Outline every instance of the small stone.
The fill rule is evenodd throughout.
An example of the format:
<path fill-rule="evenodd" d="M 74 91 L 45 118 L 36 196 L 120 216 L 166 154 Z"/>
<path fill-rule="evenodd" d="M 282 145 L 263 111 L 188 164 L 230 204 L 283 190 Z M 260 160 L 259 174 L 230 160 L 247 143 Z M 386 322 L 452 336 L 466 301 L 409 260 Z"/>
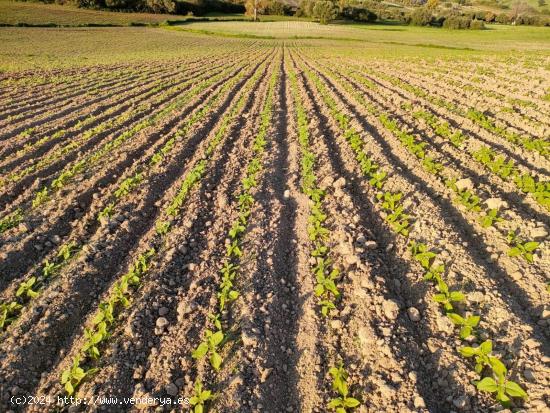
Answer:
<path fill-rule="evenodd" d="M 331 323 L 331 327 L 336 330 L 338 330 L 342 328 L 342 322 L 339 320 L 332 320 Z"/>
<path fill-rule="evenodd" d="M 322 179 L 319 185 L 320 189 L 326 190 L 329 186 L 331 186 L 334 181 L 334 179 L 333 177 L 329 175 Z"/>
<path fill-rule="evenodd" d="M 164 317 L 159 317 L 156 321 L 156 325 L 159 329 L 163 329 L 165 327 L 169 324 L 168 320 Z"/>
<path fill-rule="evenodd" d="M 507 203 L 498 198 L 488 198 L 485 202 L 489 210 L 490 209 L 494 209 L 498 210 L 502 208 L 506 208 L 507 207 Z"/>
<path fill-rule="evenodd" d="M 364 246 L 366 249 L 373 250 L 377 248 L 378 246 L 376 242 L 375 241 L 369 240 L 364 242 Z"/>
<path fill-rule="evenodd" d="M 382 308 L 385 316 L 390 320 L 395 320 L 397 317 L 399 310 L 399 305 L 396 301 L 392 300 L 385 300 L 382 304 Z"/>
<path fill-rule="evenodd" d="M 288 190 L 285 190 L 283 195 L 284 199 L 289 199 L 290 197 L 290 190 L 286 189 Z"/>
<path fill-rule="evenodd" d="M 164 316 L 168 314 L 169 310 L 169 309 L 165 307 L 161 307 L 158 311 L 159 316 Z"/>
<path fill-rule="evenodd" d="M 540 343 L 533 339 L 528 339 L 523 342 L 528 348 L 535 348 L 540 346 Z"/>
<path fill-rule="evenodd" d="M 382 396 L 387 399 L 391 398 L 395 392 L 395 390 L 390 386 L 386 384 L 381 383 L 379 384 L 378 385 L 379 389 Z"/>
<path fill-rule="evenodd" d="M 374 284 L 373 283 L 369 278 L 366 277 L 362 277 L 360 283 L 361 287 L 365 289 L 369 289 L 369 290 L 374 288 Z"/>
<path fill-rule="evenodd" d="M 463 395 L 453 400 L 453 405 L 459 409 L 463 409 L 467 406 L 468 402 L 468 400 L 467 396 Z"/>
<path fill-rule="evenodd" d="M 29 231 L 29 226 L 25 223 L 20 223 L 17 228 L 18 228 L 18 231 L 22 233 L 25 233 Z"/>
<path fill-rule="evenodd" d="M 190 304 L 184 301 L 182 301 L 178 304 L 177 308 L 177 312 L 179 317 L 182 318 L 186 315 L 192 312 L 194 305 L 193 307 L 194 301 Z"/>
<path fill-rule="evenodd" d="M 134 370 L 133 377 L 134 380 L 141 380 L 143 377 L 143 367 L 140 366 Z"/>
<path fill-rule="evenodd" d="M 174 397 L 178 395 L 178 390 L 177 386 L 173 383 L 169 383 L 165 388 L 167 394 Z"/>
<path fill-rule="evenodd" d="M 336 188 L 334 192 L 334 196 L 338 199 L 344 197 L 345 194 L 344 193 L 341 189 L 342 188 Z"/>
<path fill-rule="evenodd" d="M 414 322 L 418 322 L 422 319 L 421 318 L 419 310 L 414 307 L 411 307 L 407 310 L 409 318 Z"/>
<path fill-rule="evenodd" d="M 528 368 L 526 368 L 523 373 L 526 380 L 533 383 L 536 382 L 536 378 L 532 369 Z"/>
<path fill-rule="evenodd" d="M 421 396 L 416 396 L 414 399 L 414 407 L 418 409 L 427 407 L 426 406 L 424 400 Z"/>
<path fill-rule="evenodd" d="M 260 379 L 261 383 L 264 383 L 267 379 L 268 377 L 271 373 L 273 369 L 271 368 L 260 369 Z"/>
<path fill-rule="evenodd" d="M 468 178 L 463 178 L 465 179 L 461 179 L 456 182 L 456 186 L 459 191 L 470 190 L 472 190 L 474 187 L 473 182 Z"/>
<path fill-rule="evenodd" d="M 533 239 L 538 240 L 546 238 L 548 235 L 548 231 L 543 227 L 537 227 L 532 230 L 531 230 L 530 234 Z"/>
<path fill-rule="evenodd" d="M 242 335 L 241 335 L 244 347 L 256 347 L 257 343 L 257 341 L 255 337 L 243 331 Z"/>
<path fill-rule="evenodd" d="M 522 273 L 519 271 L 515 271 L 510 274 L 510 277 L 514 280 L 520 280 L 522 277 Z"/>
<path fill-rule="evenodd" d="M 340 178 L 336 180 L 333 184 L 333 186 L 335 189 L 342 188 L 346 185 L 346 181 L 345 178 L 341 177 Z"/>

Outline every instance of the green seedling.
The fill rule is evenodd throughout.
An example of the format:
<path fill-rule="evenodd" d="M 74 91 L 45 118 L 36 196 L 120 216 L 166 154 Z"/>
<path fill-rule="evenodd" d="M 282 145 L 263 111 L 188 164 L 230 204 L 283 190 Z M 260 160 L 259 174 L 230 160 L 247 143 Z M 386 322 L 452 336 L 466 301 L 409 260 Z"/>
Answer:
<path fill-rule="evenodd" d="M 487 340 L 476 347 L 471 347 L 467 346 L 459 348 L 459 352 L 466 358 L 475 357 L 475 369 L 476 373 L 481 374 L 484 368 L 488 367 L 501 374 L 506 372 L 506 368 L 503 364 L 498 358 L 491 355 L 492 349 L 492 340 Z"/>
<path fill-rule="evenodd" d="M 99 358 L 100 354 L 98 346 L 108 335 L 107 330 L 107 326 L 105 321 L 101 321 L 96 325 L 94 329 L 84 329 L 84 335 L 86 340 L 82 348 L 82 351 L 87 354 L 91 357 L 95 359 Z"/>
<path fill-rule="evenodd" d="M 402 198 L 403 194 L 401 193 L 396 193 L 394 194 L 390 192 L 386 192 L 377 194 L 378 199 L 383 201 L 381 205 L 383 209 L 393 211 L 397 208 L 398 204 L 398 203 Z"/>
<path fill-rule="evenodd" d="M 486 213 L 486 215 L 480 218 L 480 222 L 483 228 L 487 228 L 496 224 L 497 223 L 502 222 L 505 220 L 504 219 L 498 216 L 498 209 L 489 209 Z"/>
<path fill-rule="evenodd" d="M 75 242 L 71 242 L 63 245 L 60 249 L 57 255 L 57 257 L 65 261 L 69 260 L 71 256 L 76 248 L 77 244 Z"/>
<path fill-rule="evenodd" d="M 440 163 L 434 160 L 430 157 L 428 156 L 423 159 L 422 164 L 425 169 L 425 170 L 431 174 L 436 175 L 444 169 L 443 165 Z"/>
<path fill-rule="evenodd" d="M 407 219 L 403 219 L 390 221 L 392 218 L 393 213 L 392 215 L 388 216 L 388 219 L 392 228 L 395 232 L 404 236 L 408 236 L 409 232 L 408 228 L 409 226 L 409 222 Z M 403 215 L 407 217 L 409 216 L 405 215 Z"/>
<path fill-rule="evenodd" d="M 220 320 L 221 315 L 219 313 L 213 314 L 214 313 L 209 313 L 208 316 L 209 320 L 210 320 L 217 330 L 217 331 L 221 331 L 222 330 L 221 319 Z"/>
<path fill-rule="evenodd" d="M 18 209 L 6 216 L 0 220 L 0 233 L 2 233 L 18 225 L 23 219 L 23 214 L 21 209 Z"/>
<path fill-rule="evenodd" d="M 326 274 L 329 270 L 329 267 L 331 263 L 329 259 L 320 258 L 317 264 L 314 269 L 314 272 L 316 276 L 317 283 L 315 289 L 315 294 L 320 297 L 330 291 L 336 297 L 340 295 L 334 281 L 339 277 L 339 270 L 335 268 L 332 269 L 328 275 Z"/>
<path fill-rule="evenodd" d="M 465 318 L 456 313 L 451 312 L 447 314 L 447 315 L 452 322 L 456 325 L 460 327 L 459 335 L 461 339 L 465 339 L 471 336 L 473 332 L 475 327 L 479 324 L 480 318 L 479 316 L 469 316 Z"/>
<path fill-rule="evenodd" d="M 540 244 L 539 242 L 532 241 L 524 242 L 519 239 L 514 231 L 510 231 L 507 236 L 508 242 L 513 247 L 508 250 L 507 254 L 512 257 L 522 256 L 527 262 L 532 263 L 534 262 L 533 252 L 537 249 Z"/>
<path fill-rule="evenodd" d="M 412 241 L 409 245 L 409 249 L 414 259 L 420 263 L 422 267 L 426 269 L 430 269 L 431 261 L 438 255 L 430 250 L 429 252 L 427 245 L 422 243 L 417 243 L 416 241 Z"/>
<path fill-rule="evenodd" d="M 194 387 L 194 391 L 193 395 L 189 400 L 190 405 L 193 407 L 193 413 L 204 413 L 204 407 L 205 403 L 213 398 L 213 393 L 209 390 L 203 390 L 203 386 L 201 382 L 197 380 Z"/>
<path fill-rule="evenodd" d="M 449 312 L 453 311 L 453 302 L 460 302 L 464 301 L 465 297 L 463 293 L 459 291 L 450 291 L 448 286 L 443 280 L 439 280 L 437 285 L 438 287 L 439 293 L 434 295 L 433 300 L 443 305 L 445 311 Z"/>
<path fill-rule="evenodd" d="M 10 324 L 17 318 L 13 316 L 23 307 L 19 303 L 15 302 L 8 303 L 0 303 L 0 330 L 2 330 Z"/>
<path fill-rule="evenodd" d="M 113 214 L 115 205 L 113 204 L 115 203 L 109 203 L 104 209 L 99 212 L 98 216 L 98 220 L 100 220 L 104 218 L 106 219 L 110 218 Z"/>
<path fill-rule="evenodd" d="M 245 230 L 247 228 L 238 221 L 235 221 L 233 225 L 229 232 L 229 237 L 233 239 L 237 238 L 239 234 L 243 233 Z"/>
<path fill-rule="evenodd" d="M 59 266 L 54 263 L 47 260 L 45 260 L 44 265 L 42 269 L 42 273 L 45 278 L 47 278 L 55 274 L 58 270 Z"/>
<path fill-rule="evenodd" d="M 213 368 L 217 371 L 219 370 L 222 363 L 222 358 L 218 352 L 218 348 L 224 339 L 224 333 L 220 330 L 213 332 L 207 329 L 205 333 L 205 339 L 199 345 L 192 353 L 192 358 L 199 360 L 206 356 L 207 354 L 211 354 L 209 360 Z"/>
<path fill-rule="evenodd" d="M 528 397 L 527 393 L 515 382 L 507 379 L 503 376 L 497 376 L 496 379 L 491 377 L 486 377 L 476 383 L 476 386 L 478 390 L 496 394 L 496 399 L 504 406 L 508 406 L 512 397 L 527 399 Z"/>
<path fill-rule="evenodd" d="M 349 391 L 347 383 L 348 375 L 341 364 L 337 367 L 332 367 L 329 371 L 329 373 L 332 377 L 332 389 L 338 392 L 339 396 L 332 399 L 327 406 L 329 409 L 334 410 L 338 413 L 347 413 L 349 409 L 357 407 L 360 405 L 360 401 L 352 397 L 348 397 Z"/>
<path fill-rule="evenodd" d="M 329 235 L 329 231 L 327 228 L 323 227 L 321 222 L 313 216 L 310 216 L 309 219 L 310 223 L 307 228 L 309 238 L 311 241 L 324 240 Z"/>
<path fill-rule="evenodd" d="M 239 246 L 238 244 L 238 240 L 234 239 L 231 243 L 227 245 L 226 252 L 226 256 L 230 257 L 233 256 L 238 258 L 242 256 L 242 251 Z"/>
<path fill-rule="evenodd" d="M 61 382 L 64 386 L 65 390 L 69 396 L 73 394 L 76 388 L 86 377 L 96 372 L 97 370 L 95 367 L 86 371 L 80 367 L 80 356 L 73 357 L 73 362 L 71 366 L 63 372 L 61 378 Z"/>
<path fill-rule="evenodd" d="M 378 189 L 382 189 L 385 180 L 387 176 L 387 172 L 378 172 L 371 175 L 373 176 L 369 179 L 369 184 L 374 187 Z"/>
<path fill-rule="evenodd" d="M 170 222 L 166 221 L 158 221 L 156 224 L 155 228 L 158 235 L 162 236 L 168 233 L 168 232 L 170 228 Z"/>
<path fill-rule="evenodd" d="M 458 191 L 459 195 L 457 199 L 459 203 L 465 206 L 468 211 L 479 212 L 481 211 L 481 205 L 480 207 L 481 202 L 480 198 L 473 193 L 469 190 L 465 190 L 463 191 Z"/>
<path fill-rule="evenodd" d="M 223 277 L 220 286 L 220 293 L 217 294 L 220 300 L 220 309 L 223 310 L 225 301 L 232 301 L 236 299 L 239 295 L 238 291 L 232 289 L 234 285 L 231 278 L 227 277 Z"/>
<path fill-rule="evenodd" d="M 114 194 L 117 199 L 127 195 L 136 187 L 142 182 L 143 178 L 142 173 L 136 173 L 135 175 L 126 179 L 121 183 L 119 187 L 114 193 Z"/>
<path fill-rule="evenodd" d="M 43 187 L 40 191 L 38 191 L 35 197 L 32 202 L 32 207 L 35 208 L 41 205 L 48 200 L 48 189 L 47 187 Z"/>
<path fill-rule="evenodd" d="M 37 281 L 36 277 L 33 276 L 26 281 L 22 282 L 16 292 L 16 296 L 19 297 L 23 296 L 29 299 L 33 299 L 39 295 L 37 291 L 33 290 L 33 288 L 35 285 Z"/>
<path fill-rule="evenodd" d="M 440 264 L 436 265 L 432 265 L 427 271 L 423 277 L 424 281 L 430 281 L 432 280 L 438 283 L 441 281 L 445 270 L 445 268 L 444 264 Z"/>

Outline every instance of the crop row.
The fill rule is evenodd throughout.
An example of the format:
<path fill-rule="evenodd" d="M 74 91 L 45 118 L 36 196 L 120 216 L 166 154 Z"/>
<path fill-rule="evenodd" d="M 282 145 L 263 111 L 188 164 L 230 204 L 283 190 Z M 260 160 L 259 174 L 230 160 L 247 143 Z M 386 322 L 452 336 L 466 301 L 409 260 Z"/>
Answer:
<path fill-rule="evenodd" d="M 205 90 L 222 77 L 226 72 L 221 72 L 220 74 L 211 77 L 205 76 L 200 79 L 198 84 L 195 79 L 186 81 L 178 90 L 187 86 L 192 85 L 194 86 L 188 90 L 158 112 L 137 123 L 132 127 L 109 140 L 92 152 L 73 164 L 64 168 L 51 183 L 36 192 L 32 201 L 32 209 L 35 209 L 49 200 L 60 190 L 68 184 L 70 180 L 82 172 L 87 171 L 93 166 L 108 156 L 112 154 L 115 150 L 134 138 L 141 131 L 157 124 L 171 113 L 182 107 L 186 104 L 199 93 Z"/>
<path fill-rule="evenodd" d="M 258 185 L 259 176 L 263 168 L 262 162 L 270 126 L 272 121 L 274 89 L 279 75 L 278 71 L 274 69 L 269 82 L 269 86 L 265 102 L 261 112 L 259 129 L 252 143 L 253 156 L 249 161 L 245 170 L 245 175 L 241 182 L 241 188 L 236 198 L 238 211 L 238 215 L 231 225 L 228 234 L 229 241 L 226 245 L 225 259 L 220 270 L 220 279 L 217 296 L 217 311 L 208 315 L 212 329 L 206 328 L 203 339 L 192 353 L 192 357 L 197 363 L 207 356 L 211 367 L 216 373 L 220 370 L 224 358 L 220 355 L 222 346 L 229 340 L 229 335 L 225 332 L 222 323 L 222 315 L 229 305 L 240 296 L 236 283 L 239 273 L 240 261 L 243 254 L 243 237 L 247 230 L 250 216 L 255 203 L 254 192 Z M 203 383 L 197 378 L 195 382 L 195 394 L 189 399 L 195 413 L 201 413 L 206 402 L 212 398 L 212 391 L 203 390 Z"/>
<path fill-rule="evenodd" d="M 119 106 L 128 107 L 128 97 L 125 95 L 121 105 L 111 105 L 105 110 L 101 112 L 101 116 L 93 115 L 89 115 L 84 120 L 78 121 L 72 129 L 76 130 L 85 128 L 89 124 L 103 120 L 103 122 L 92 130 L 86 130 L 81 138 L 76 140 L 74 148 L 78 147 L 81 140 L 84 142 L 96 134 L 121 123 L 112 117 L 119 110 Z M 2 163 L 17 159 L 48 142 L 57 140 L 65 136 L 71 130 L 65 127 L 55 131 L 54 133 L 48 133 L 44 136 L 32 142 L 27 142 L 19 149 L 10 153 L 9 155 L 2 159 Z M 138 95 L 139 100 L 143 100 L 169 87 L 172 81 L 164 79 L 164 75 L 163 77 L 152 82 L 142 94 Z M 129 118 L 133 114 L 137 113 L 147 107 L 142 103 L 141 107 L 131 109 L 121 116 L 122 121 Z M 30 128 L 18 135 L 19 139 L 35 135 L 37 132 L 36 128 Z M 13 176 L 18 177 L 18 174 L 11 174 L 6 180 L 14 180 Z M 60 151 L 67 151 L 67 149 L 61 148 Z M 21 173 L 24 177 L 27 173 Z M 31 168 L 30 172 L 34 171 Z"/>
<path fill-rule="evenodd" d="M 466 117 L 480 127 L 504 139 L 514 145 L 522 147 L 529 151 L 536 151 L 546 158 L 550 158 L 550 143 L 541 138 L 532 138 L 528 136 L 523 136 L 509 131 L 505 128 L 496 124 L 494 120 L 487 115 L 473 108 L 464 109 L 440 97 L 434 96 L 428 93 L 421 88 L 410 84 L 394 76 L 388 75 L 384 73 L 376 73 L 376 75 L 386 80 L 395 86 L 400 87 L 417 96 L 427 100 L 431 103 L 444 108 L 462 117 Z"/>
<path fill-rule="evenodd" d="M 122 181 L 109 199 L 108 204 L 98 213 L 98 219 L 107 219 L 113 216 L 116 204 L 123 198 L 127 196 L 140 186 L 147 183 L 147 177 L 161 166 L 174 148 L 177 142 L 185 138 L 195 125 L 205 118 L 212 109 L 222 98 L 227 92 L 232 89 L 243 76 L 245 72 L 242 71 L 228 81 L 218 90 L 210 94 L 198 110 L 194 112 L 176 132 L 143 164 L 134 171 L 132 175 Z M 217 81 L 225 74 L 225 71 L 218 75 L 212 77 L 208 80 Z"/>
<path fill-rule="evenodd" d="M 201 157 L 185 176 L 175 196 L 165 206 L 153 224 L 156 231 L 148 246 L 143 250 L 131 264 L 128 271 L 115 282 L 106 299 L 100 303 L 96 315 L 86 329 L 77 354 L 73 358 L 72 364 L 62 374 L 61 383 L 69 395 L 73 393 L 85 378 L 96 371 L 97 359 L 101 356 L 100 348 L 110 336 L 115 320 L 131 303 L 132 296 L 139 285 L 143 277 L 150 269 L 154 259 L 158 257 L 163 248 L 164 241 L 172 228 L 171 221 L 178 217 L 181 209 L 190 192 L 207 173 L 207 167 L 214 151 L 218 146 L 227 130 L 227 126 L 241 111 L 245 101 L 246 93 L 261 76 L 263 66 L 259 66 L 242 89 L 242 94 L 239 100 L 225 116 L 215 136 L 208 144 Z"/>
<path fill-rule="evenodd" d="M 475 150 L 473 143 L 468 148 L 467 152 L 471 158 L 481 163 L 497 176 L 504 180 L 512 181 L 521 192 L 531 194 L 539 204 L 547 209 L 550 209 L 550 182 L 539 180 L 536 175 L 526 171 L 522 172 L 512 159 L 506 159 L 505 155 L 500 155 L 493 149 L 484 145 Z M 470 137 L 462 133 L 462 131 L 451 127 L 447 121 L 439 120 L 436 115 L 426 110 L 413 110 L 412 104 L 404 104 L 402 109 L 412 112 L 412 116 L 417 119 L 423 119 L 432 129 L 436 134 L 450 141 L 452 145 L 459 149 L 470 143 Z M 376 85 L 360 74 L 353 72 L 348 74 L 354 78 L 357 82 L 370 89 L 375 89 Z M 433 163 L 433 159 L 429 157 L 423 160 L 423 166 L 429 172 L 436 172 L 441 167 Z M 409 147 L 421 154 L 425 145 L 421 143 L 414 146 L 411 141 Z M 371 104 L 364 103 L 364 98 L 362 104 L 370 110 L 374 110 Z"/>
<path fill-rule="evenodd" d="M 409 238 L 410 251 L 415 261 L 419 262 L 425 272 L 424 279 L 434 285 L 437 292 L 432 298 L 440 304 L 443 312 L 457 326 L 459 338 L 463 340 L 467 338 L 477 338 L 476 329 L 481 320 L 481 316 L 470 314 L 456 305 L 460 303 L 466 305 L 465 294 L 459 290 L 451 290 L 445 280 L 446 269 L 444 263 L 437 259 L 439 255 L 420 240 L 411 239 L 409 233 L 390 227 L 397 234 Z M 338 105 L 326 87 L 316 75 L 304 67 L 305 76 L 313 83 L 320 94 L 332 117 L 337 123 L 354 154 L 357 162 L 363 174 L 375 192 L 373 200 L 379 204 L 383 210 L 388 212 L 387 218 L 399 208 L 403 208 L 399 198 L 399 193 L 382 192 L 385 182 L 378 179 L 371 181 L 378 173 L 387 174 L 370 157 L 360 132 L 351 125 L 351 119 L 339 109 Z M 519 385 L 508 378 L 508 370 L 497 356 L 492 354 L 492 344 L 491 340 L 485 340 L 477 347 L 465 346 L 458 349 L 459 353 L 465 357 L 475 357 L 476 363 L 474 368 L 481 378 L 475 382 L 478 390 L 494 393 L 497 400 L 506 405 L 512 397 L 526 398 L 527 394 Z M 385 202 L 385 194 L 391 196 L 395 202 L 389 203 Z"/>
<path fill-rule="evenodd" d="M 2 324 L 6 326 L 13 321 L 30 299 L 35 298 L 40 290 L 57 274 L 60 269 L 68 263 L 69 258 L 75 258 L 75 251 L 80 249 L 76 241 L 72 241 L 69 248 L 70 254 L 64 253 L 66 246 L 62 247 L 56 258 L 65 257 L 60 262 L 55 264 L 46 259 L 37 274 L 22 282 L 20 287 L 16 296 L 20 297 L 19 291 L 27 286 L 32 287 L 31 294 L 27 296 L 28 300 L 23 301 L 21 298 L 8 304 L 3 304 L 6 310 L 6 320 L 10 321 Z M 140 185 L 146 183 L 149 176 L 153 171 L 149 163 L 146 162 L 142 170 L 138 171 L 132 176 L 122 181 L 111 198 L 112 200 L 104 209 L 99 212 L 98 219 L 108 219 L 114 212 L 115 204 L 130 193 Z M 244 74 L 242 73 L 226 82 L 222 88 L 209 96 L 207 100 L 195 114 L 187 120 L 183 127 L 178 130 L 170 141 L 183 138 L 194 124 L 208 114 L 214 104 L 229 90 L 233 87 Z M 157 232 L 166 232 L 168 228 L 165 223 L 158 223 Z M 161 165 L 160 161 L 154 164 L 157 168 Z M 163 156 L 167 155 L 169 151 L 163 150 Z M 0 325 L 0 332 L 4 326 Z M 216 80 L 217 76 L 211 79 Z M 153 156 L 151 160 L 156 158 Z"/>
<path fill-rule="evenodd" d="M 473 159 L 480 163 L 491 172 L 503 180 L 513 182 L 520 191 L 524 193 L 529 194 L 534 198 L 536 202 L 550 211 L 550 182 L 540 180 L 534 175 L 528 172 L 522 172 L 521 170 L 512 159 L 508 159 L 490 147 L 482 144 L 477 150 L 470 148 L 468 152 Z M 414 112 L 413 116 L 418 119 L 424 119 L 429 126 L 433 129 L 436 134 L 451 141 L 459 149 L 468 144 L 469 137 L 462 134 L 457 129 L 454 133 L 447 122 L 441 121 L 433 114 L 424 110 L 419 110 Z"/>
<path fill-rule="evenodd" d="M 328 217 L 323 206 L 324 191 L 317 186 L 317 179 L 314 171 L 316 162 L 316 156 L 310 149 L 309 123 L 306 112 L 301 101 L 299 94 L 296 75 L 293 71 L 289 71 L 290 86 L 294 101 L 298 134 L 298 138 L 301 155 L 300 159 L 301 173 L 301 191 L 310 199 L 310 205 L 307 230 L 309 239 L 311 243 L 310 256 L 315 264 L 311 266 L 310 270 L 316 281 L 314 292 L 319 300 L 320 312 L 324 318 L 330 317 L 330 311 L 336 309 L 336 301 L 341 295 L 336 283 L 340 277 L 340 271 L 333 263 L 330 257 L 329 237 L 330 232 L 325 223 Z M 331 398 L 326 407 L 339 413 L 345 413 L 350 409 L 360 406 L 360 401 L 349 395 L 348 374 L 343 366 L 343 362 L 328 369 L 332 380 L 331 388 L 337 395 Z"/>
<path fill-rule="evenodd" d="M 436 155 L 430 155 L 427 150 L 428 142 L 420 141 L 413 135 L 403 130 L 394 119 L 390 118 L 388 114 L 381 112 L 369 102 L 348 83 L 340 81 L 340 85 L 354 96 L 372 114 L 377 117 L 383 126 L 394 135 L 408 152 L 418 159 L 424 169 L 429 173 L 435 176 L 448 188 L 456 194 L 454 201 L 464 207 L 467 211 L 479 215 L 479 220 L 483 229 L 492 226 L 498 229 L 496 225 L 505 223 L 505 219 L 499 216 L 499 210 L 495 208 L 489 208 L 476 193 L 469 180 L 460 179 L 449 172 L 441 161 L 436 160 Z M 519 229 L 511 230 L 504 228 L 500 231 L 510 246 L 507 252 L 512 257 L 521 256 L 529 263 L 533 263 L 533 252 L 540 246 L 538 242 L 520 239 L 517 233 Z M 408 218 L 401 209 L 391 209 L 389 215 L 393 226 L 407 236 Z M 384 193 L 383 198 L 385 202 L 393 205 L 394 200 L 392 196 Z"/>

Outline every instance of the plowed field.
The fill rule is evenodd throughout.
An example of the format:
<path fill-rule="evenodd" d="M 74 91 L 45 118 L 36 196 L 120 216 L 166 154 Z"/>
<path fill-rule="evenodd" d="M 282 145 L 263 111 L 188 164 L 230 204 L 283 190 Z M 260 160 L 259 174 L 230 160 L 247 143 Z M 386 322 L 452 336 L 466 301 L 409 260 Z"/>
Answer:
<path fill-rule="evenodd" d="M 511 409 L 549 411 L 550 309 L 548 305 L 550 274 L 550 67 L 547 55 L 462 55 L 457 61 L 448 50 L 427 57 L 379 57 L 345 45 L 324 46 L 313 40 L 221 39 L 178 33 L 181 50 L 151 59 L 8 71 L 0 74 L 0 411 L 183 411 L 252 412 L 489 412 L 503 403 Z M 83 405 L 62 404 L 57 397 L 78 396 Z"/>

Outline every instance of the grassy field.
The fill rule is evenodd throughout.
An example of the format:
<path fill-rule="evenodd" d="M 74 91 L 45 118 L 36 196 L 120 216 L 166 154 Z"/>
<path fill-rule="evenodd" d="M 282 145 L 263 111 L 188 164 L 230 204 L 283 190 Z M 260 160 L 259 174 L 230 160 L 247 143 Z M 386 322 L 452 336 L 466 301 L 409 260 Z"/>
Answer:
<path fill-rule="evenodd" d="M 79 8 L 68 5 L 44 4 L 36 2 L 23 2 L 7 0 L 0 0 L 0 24 L 15 25 L 23 23 L 30 25 L 42 25 L 51 24 L 67 26 L 90 25 L 90 24 L 105 25 L 129 25 L 133 23 L 144 24 L 156 24 L 164 22 L 167 20 L 176 20 L 185 19 L 187 16 L 182 16 L 163 14 L 139 13 L 127 13 L 100 11 Z"/>
<path fill-rule="evenodd" d="M 65 26 L 109 25 L 116 26 L 129 26 L 135 24 L 157 25 L 167 22 L 182 22 L 195 17 L 191 16 L 168 14 L 136 13 L 113 12 L 85 9 L 69 5 L 45 4 L 37 2 L 26 2 L 10 0 L 0 0 L 0 25 L 14 26 L 19 25 L 42 26 L 46 25 Z M 243 14 L 231 14 L 209 13 L 199 18 L 218 20 L 248 20 L 251 19 Z M 303 21 L 309 19 L 290 16 L 260 16 L 261 21 Z"/>
<path fill-rule="evenodd" d="M 548 28 L 493 26 L 484 31 L 458 31 L 390 25 L 320 24 L 299 21 L 247 22 L 230 21 L 147 27 L 0 27 L 0 411 L 72 411 L 83 407 L 53 406 L 58 396 L 75 395 L 90 401 L 102 395 L 128 411 L 262 412 L 399 413 L 459 412 L 486 413 L 505 411 L 547 412 L 550 407 L 548 367 L 550 349 L 550 49 Z M 15 404 L 28 394 L 44 396 L 43 405 L 23 409 Z M 91 21 L 66 8 L 71 24 Z"/>
<path fill-rule="evenodd" d="M 310 22 L 283 21 L 258 23 L 244 22 L 197 22 L 169 28 L 93 28 L 3 28 L 0 32 L 0 70 L 23 70 L 38 66 L 45 68 L 65 67 L 122 61 L 134 61 L 163 58 L 175 58 L 181 54 L 181 47 L 188 45 L 189 39 L 196 39 L 199 44 L 213 38 L 217 42 L 235 43 L 241 38 L 249 38 L 268 43 L 284 41 L 302 41 L 311 46 L 326 46 L 327 42 L 334 45 L 334 53 L 370 55 L 398 58 L 405 56 L 446 56 L 450 58 L 464 54 L 493 54 L 506 55 L 518 53 L 547 57 L 550 51 L 550 41 L 547 35 L 548 28 L 522 26 L 518 27 L 493 25 L 487 31 L 452 31 L 440 29 L 403 26 L 359 25 L 333 25 L 325 26 Z M 109 50 L 102 46 L 109 41 Z"/>
<path fill-rule="evenodd" d="M 501 25 L 489 25 L 487 30 L 479 31 L 463 30 L 459 31 L 436 28 L 390 25 L 340 24 L 336 24 L 325 26 L 312 22 L 298 23 L 299 22 L 269 22 L 258 24 L 251 22 L 195 22 L 183 25 L 181 29 L 202 33 L 250 37 L 254 36 L 267 38 L 284 39 L 311 38 L 353 40 L 363 42 L 385 44 L 394 44 L 398 51 L 399 46 L 416 45 L 437 46 L 453 48 L 490 51 L 510 51 L 514 50 L 546 52 L 550 50 L 550 40 L 548 36 L 548 28 L 524 26 L 516 27 Z"/>

